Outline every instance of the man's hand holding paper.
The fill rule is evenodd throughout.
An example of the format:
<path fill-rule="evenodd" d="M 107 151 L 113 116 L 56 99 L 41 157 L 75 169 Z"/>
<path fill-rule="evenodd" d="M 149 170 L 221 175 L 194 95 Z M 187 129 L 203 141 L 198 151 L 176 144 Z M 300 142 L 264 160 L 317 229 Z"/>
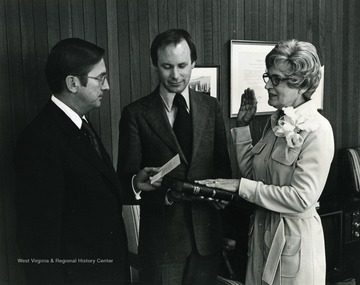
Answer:
<path fill-rule="evenodd" d="M 150 167 L 145 167 L 145 168 L 138 172 L 133 181 L 133 185 L 137 191 L 152 191 L 157 189 L 161 184 L 162 179 L 161 178 L 156 181 L 152 182 L 151 181 L 151 177 L 160 173 L 160 168 Z"/>
<path fill-rule="evenodd" d="M 153 184 L 177 167 L 179 164 L 180 166 L 180 159 L 179 154 L 177 154 L 165 164 L 161 167 L 160 166 L 159 172 L 155 175 L 150 177 L 150 183 Z"/>

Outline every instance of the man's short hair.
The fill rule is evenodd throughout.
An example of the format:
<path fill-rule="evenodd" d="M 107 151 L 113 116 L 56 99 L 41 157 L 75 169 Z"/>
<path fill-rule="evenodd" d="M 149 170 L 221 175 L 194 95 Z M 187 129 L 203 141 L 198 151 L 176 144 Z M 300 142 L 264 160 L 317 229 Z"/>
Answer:
<path fill-rule="evenodd" d="M 179 44 L 182 40 L 186 41 L 190 49 L 191 55 L 191 63 L 195 62 L 197 59 L 197 54 L 196 47 L 191 38 L 191 36 L 186 30 L 182 29 L 171 29 L 157 35 L 154 39 L 151 46 L 151 56 L 152 62 L 155 67 L 157 66 L 158 58 L 158 50 L 159 50 L 167 46 L 172 44 L 175 45 Z"/>
<path fill-rule="evenodd" d="M 51 50 L 47 60 L 45 72 L 47 82 L 52 93 L 55 94 L 62 92 L 65 87 L 65 78 L 70 75 L 78 76 L 82 85 L 86 86 L 88 78 L 80 76 L 86 76 L 91 71 L 92 67 L 101 61 L 105 53 L 104 49 L 90 42 L 77 38 L 67 38 L 57 43 Z"/>

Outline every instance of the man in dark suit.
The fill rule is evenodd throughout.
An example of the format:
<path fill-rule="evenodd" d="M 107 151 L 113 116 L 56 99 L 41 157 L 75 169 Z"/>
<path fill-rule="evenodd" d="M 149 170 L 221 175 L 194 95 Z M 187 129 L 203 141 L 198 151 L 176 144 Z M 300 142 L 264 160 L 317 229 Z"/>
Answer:
<path fill-rule="evenodd" d="M 48 84 L 53 95 L 45 107 L 23 132 L 19 137 L 15 153 L 16 183 L 17 238 L 20 254 L 18 262 L 23 264 L 27 284 L 125 284 L 128 277 L 127 242 L 122 215 L 122 204 L 123 200 L 118 179 L 109 156 L 99 138 L 84 115 L 94 108 L 100 107 L 104 91 L 109 90 L 104 59 L 104 49 L 81 39 L 70 38 L 61 41 L 54 46 L 49 55 L 46 66 L 46 75 Z M 140 183 L 135 185 L 144 191 L 155 189 L 148 182 L 148 175 L 157 169 L 147 168 L 138 173 Z"/>
<path fill-rule="evenodd" d="M 173 178 L 191 181 L 198 179 L 225 176 L 230 178 L 231 172 L 223 117 L 218 100 L 203 93 L 195 92 L 188 87 L 192 69 L 194 68 L 197 55 L 195 46 L 188 32 L 181 29 L 172 29 L 157 35 L 152 44 L 151 51 L 152 62 L 159 76 L 160 84 L 151 94 L 125 107 L 120 122 L 118 174 L 124 190 L 133 201 L 139 200 L 141 209 L 139 247 L 139 252 L 141 267 L 141 279 L 146 284 L 166 285 L 195 284 L 215 284 L 220 254 L 222 236 L 220 214 L 218 209 L 222 207 L 221 201 L 196 201 L 191 197 L 181 195 L 177 192 L 162 186 L 155 191 L 142 192 L 133 185 L 138 179 L 136 173 L 145 165 L 161 166 L 172 158 L 175 154 L 180 154 L 181 164 L 167 175 Z M 181 116 L 182 122 L 177 121 Z"/>

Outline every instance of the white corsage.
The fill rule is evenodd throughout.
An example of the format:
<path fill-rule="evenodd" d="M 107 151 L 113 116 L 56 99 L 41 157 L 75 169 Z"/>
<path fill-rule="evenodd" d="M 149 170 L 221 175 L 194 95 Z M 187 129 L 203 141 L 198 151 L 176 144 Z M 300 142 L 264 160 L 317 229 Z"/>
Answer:
<path fill-rule="evenodd" d="M 318 122 L 313 118 L 300 113 L 297 113 L 293 107 L 283 107 L 284 115 L 279 119 L 277 125 L 272 129 L 277 137 L 285 137 L 287 144 L 290 148 L 299 147 L 303 144 L 303 138 L 299 135 L 300 131 L 304 131 L 309 132 L 315 131 L 319 126 Z"/>

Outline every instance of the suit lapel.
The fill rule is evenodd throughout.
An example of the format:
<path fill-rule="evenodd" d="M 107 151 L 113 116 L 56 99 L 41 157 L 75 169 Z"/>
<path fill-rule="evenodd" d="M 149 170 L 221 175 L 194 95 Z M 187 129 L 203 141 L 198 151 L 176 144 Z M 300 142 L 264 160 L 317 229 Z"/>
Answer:
<path fill-rule="evenodd" d="M 164 142 L 167 146 L 175 152 L 180 154 L 180 156 L 185 162 L 186 159 L 178 143 L 175 135 L 172 129 L 164 109 L 163 103 L 159 93 L 158 88 L 152 93 L 151 99 L 147 103 L 147 110 L 143 114 L 144 117 L 153 130 Z"/>
<path fill-rule="evenodd" d="M 190 163 L 186 159 L 178 143 L 165 112 L 162 100 L 159 93 L 158 87 L 152 94 L 151 98 L 147 103 L 148 108 L 143 115 L 149 124 L 168 146 L 171 149 L 175 152 L 180 154 L 181 159 L 189 165 Z M 199 150 L 201 138 L 206 125 L 209 112 L 209 105 L 205 103 L 201 95 L 200 95 L 191 89 L 189 90 L 190 100 L 190 104 L 193 126 L 193 146 L 192 157 L 196 157 L 196 152 Z"/>
<path fill-rule="evenodd" d="M 193 127 L 193 145 L 192 158 L 196 157 L 197 152 L 199 149 L 202 135 L 206 125 L 209 112 L 209 105 L 205 103 L 201 95 L 197 94 L 196 92 L 191 89 L 190 90 L 190 104 L 192 117 Z"/>
<path fill-rule="evenodd" d="M 86 161 L 97 169 L 109 180 L 118 188 L 118 183 L 117 178 L 110 161 L 108 161 L 106 152 L 101 142 L 99 142 L 100 148 L 103 156 L 103 160 L 98 154 L 84 138 L 82 135 L 79 135 L 70 140 L 70 147 L 80 156 Z"/>
<path fill-rule="evenodd" d="M 51 101 L 50 101 L 47 106 L 50 116 L 54 118 L 62 132 L 69 138 L 69 146 L 80 156 L 86 161 L 100 171 L 105 176 L 118 188 L 119 187 L 119 183 L 116 175 L 110 160 L 100 140 L 98 140 L 102 154 L 103 154 L 104 160 L 100 158 L 100 157 L 87 141 L 83 134 L 65 113 L 61 110 Z"/>

